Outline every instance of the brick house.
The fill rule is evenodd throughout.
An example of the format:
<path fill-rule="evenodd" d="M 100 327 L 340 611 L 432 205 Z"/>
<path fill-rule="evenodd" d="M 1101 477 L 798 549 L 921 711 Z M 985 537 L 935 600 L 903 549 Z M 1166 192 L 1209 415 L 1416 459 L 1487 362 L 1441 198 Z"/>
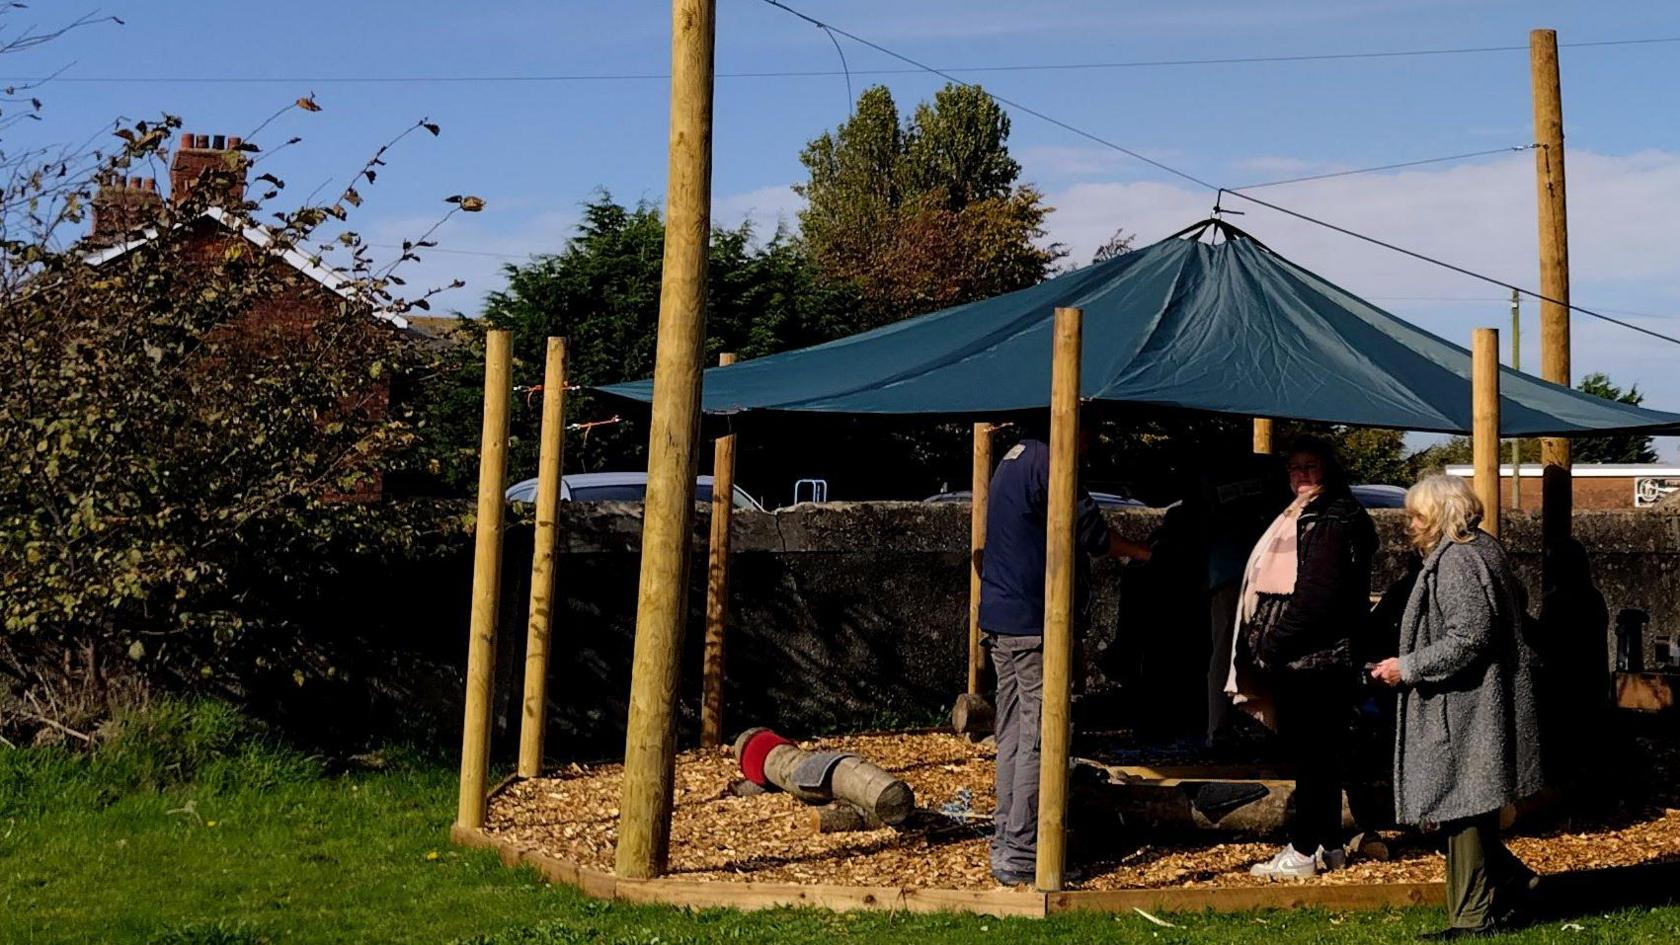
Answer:
<path fill-rule="evenodd" d="M 243 200 L 247 162 L 239 150 L 240 138 L 183 133 L 170 163 L 168 194 L 160 193 L 156 180 L 134 177 L 103 183 L 92 201 L 92 229 L 85 243 L 92 249 L 85 261 L 96 268 L 161 238 L 187 241 L 193 252 L 215 259 L 240 242 L 274 266 L 284 267 L 279 292 L 258 302 L 225 329 L 259 346 L 283 345 L 347 303 L 364 309 L 371 324 L 390 332 L 411 332 L 408 320 L 397 313 L 377 310 L 357 296 L 348 277 L 294 249 L 277 249 L 270 231 L 215 206 L 163 235 L 156 230 L 157 212 L 166 198 L 178 205 L 210 174 L 231 174 L 234 178 L 225 184 L 232 199 Z M 387 380 L 370 380 L 368 393 L 346 409 L 384 414 L 391 397 Z M 332 496 L 347 501 L 376 501 L 383 494 L 383 473 L 373 470 L 365 487 L 352 494 Z"/>
<path fill-rule="evenodd" d="M 1680 492 L 1680 466 L 1656 464 L 1578 464 L 1572 466 L 1573 508 L 1583 510 L 1625 509 L 1655 507 L 1672 493 Z M 1524 510 L 1537 510 L 1541 507 L 1542 469 L 1540 463 L 1525 463 L 1521 468 L 1521 505 Z M 1513 466 L 1506 464 L 1500 467 L 1502 507 L 1511 508 Z M 1444 468 L 1447 474 L 1469 478 L 1474 474 L 1470 465 L 1450 465 Z"/>

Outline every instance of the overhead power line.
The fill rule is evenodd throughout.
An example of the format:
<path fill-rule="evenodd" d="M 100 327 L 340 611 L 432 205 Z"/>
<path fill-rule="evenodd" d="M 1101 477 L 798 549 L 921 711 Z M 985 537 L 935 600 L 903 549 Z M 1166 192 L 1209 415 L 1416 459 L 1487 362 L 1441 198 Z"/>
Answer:
<path fill-rule="evenodd" d="M 1573 311 L 1656 338 L 1680 345 L 1680 338 L 1659 332 L 1577 305 L 1559 300 L 1535 291 L 1454 264 L 1329 222 L 1240 192 L 1226 191 L 1234 196 L 1287 215 L 1469 277 L 1535 298 L 1540 301 L 1563 306 Z"/>
<path fill-rule="evenodd" d="M 1322 180 L 1462 160 L 1492 155 L 1532 150 L 1539 145 L 1530 144 L 1519 146 L 1513 146 L 1404 162 L 1290 178 L 1225 189 L 1230 192 L 1244 191 L 1282 185 Z"/>
<path fill-rule="evenodd" d="M 1178 169 L 1060 120 L 1023 104 L 982 89 L 981 91 L 997 102 L 1038 118 L 1072 133 L 1125 154 L 1135 159 L 1203 187 L 1216 191 L 1221 189 L 1189 173 Z M 925 64 L 855 34 L 816 19 L 775 0 L 763 0 L 768 4 L 832 34 L 838 34 L 883 54 L 962 86 L 980 88 L 957 78 L 948 72 Z"/>
<path fill-rule="evenodd" d="M 1194 175 L 1142 154 L 1037 110 L 956 78 L 947 71 L 938 69 L 797 10 L 778 0 L 762 0 L 767 4 L 792 15 L 832 35 L 838 34 L 893 58 L 959 85 L 977 89 L 997 103 L 1031 115 L 1086 139 L 1110 148 L 1178 177 L 1216 192 L 1215 214 L 1223 194 L 1229 193 L 1233 196 L 1293 217 L 1451 271 L 1539 299 L 1656 338 L 1680 345 L 1680 339 L 1527 289 L 1499 279 L 1450 263 L 1258 198 L 1237 189 L 1216 186 Z M 1442 158 L 1410 163 L 1430 163 L 1451 158 Z M 1329 177 L 1366 171 L 1339 172 Z M 1249 189 L 1256 189 L 1259 185 L 1250 185 Z"/>
<path fill-rule="evenodd" d="M 619 73 L 549 73 L 465 75 L 310 75 L 232 76 L 70 76 L 0 77 L 0 83 L 36 83 L 50 78 L 54 83 L 243 84 L 398 84 L 543 83 L 669 80 L 669 72 L 627 72 Z M 1024 63 L 941 67 L 937 72 L 974 73 L 1048 72 L 1324 62 L 1468 55 L 1526 51 L 1526 45 L 1483 46 L 1274 55 L 1055 63 Z M 925 66 L 899 68 L 774 70 L 717 72 L 715 79 L 819 78 L 851 76 L 880 76 L 914 74 L 929 71 Z M 1558 43 L 1560 48 L 1598 48 L 1680 43 L 1680 36 Z"/>

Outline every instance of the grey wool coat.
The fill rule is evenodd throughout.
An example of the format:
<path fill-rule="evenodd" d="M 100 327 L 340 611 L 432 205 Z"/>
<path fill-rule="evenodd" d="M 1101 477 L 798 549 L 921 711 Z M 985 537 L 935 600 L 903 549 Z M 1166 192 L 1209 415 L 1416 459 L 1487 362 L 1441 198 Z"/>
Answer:
<path fill-rule="evenodd" d="M 1510 566 L 1505 549 L 1496 539 L 1478 530 L 1464 543 L 1445 540 L 1425 558 L 1402 618 L 1399 651 L 1402 686 L 1398 704 L 1394 781 L 1397 820 L 1405 824 L 1438 823 L 1484 814 L 1532 794 L 1542 787 L 1536 707 L 1533 688 L 1534 656 L 1521 635 L 1525 595 Z"/>

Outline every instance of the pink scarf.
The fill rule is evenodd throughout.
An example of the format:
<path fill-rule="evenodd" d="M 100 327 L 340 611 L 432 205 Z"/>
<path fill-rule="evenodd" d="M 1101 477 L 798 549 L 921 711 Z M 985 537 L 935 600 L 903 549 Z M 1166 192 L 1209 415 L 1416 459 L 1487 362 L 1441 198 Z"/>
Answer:
<path fill-rule="evenodd" d="M 1315 491 L 1298 497 L 1277 516 L 1256 544 L 1245 567 L 1230 669 L 1224 691 L 1236 705 L 1267 726 L 1275 729 L 1275 712 L 1270 694 L 1247 673 L 1239 671 L 1235 655 L 1243 623 L 1253 615 L 1261 594 L 1289 595 L 1293 593 L 1298 567 L 1298 519 L 1302 509 L 1317 495 Z"/>

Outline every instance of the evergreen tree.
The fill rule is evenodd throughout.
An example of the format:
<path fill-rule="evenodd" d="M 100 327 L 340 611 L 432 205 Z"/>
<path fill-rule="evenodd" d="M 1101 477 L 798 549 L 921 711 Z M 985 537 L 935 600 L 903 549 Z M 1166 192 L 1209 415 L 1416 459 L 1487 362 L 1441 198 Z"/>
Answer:
<path fill-rule="evenodd" d="M 1021 168 L 1008 154 L 1009 116 L 976 86 L 947 85 L 903 124 L 891 93 L 880 85 L 864 91 L 851 118 L 809 143 L 801 157 L 810 177 L 796 188 L 808 201 L 800 214 L 801 236 L 815 266 L 826 276 L 855 287 L 863 301 L 854 328 L 860 330 L 940 308 L 1014 291 L 1042 280 L 1065 251 L 1058 245 L 1041 245 L 1048 208 L 1035 188 L 1018 183 Z"/>

